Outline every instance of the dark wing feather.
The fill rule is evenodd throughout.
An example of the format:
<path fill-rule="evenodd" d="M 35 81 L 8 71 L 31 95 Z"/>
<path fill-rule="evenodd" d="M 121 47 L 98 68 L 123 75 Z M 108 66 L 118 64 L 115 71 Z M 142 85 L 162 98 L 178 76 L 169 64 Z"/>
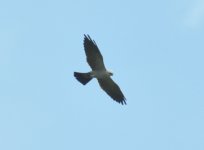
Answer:
<path fill-rule="evenodd" d="M 100 52 L 98 47 L 97 46 L 97 45 L 94 40 L 91 39 L 89 35 L 83 35 L 85 36 L 84 39 L 84 47 L 86 55 L 87 61 L 90 66 L 92 69 L 93 70 L 101 70 L 105 69 L 105 66 L 103 62 L 103 57 Z"/>
<path fill-rule="evenodd" d="M 122 92 L 117 84 L 109 77 L 106 77 L 98 79 L 98 81 L 102 89 L 113 99 L 119 103 L 123 104 L 127 104 L 126 103 L 125 99 L 126 100 Z"/>

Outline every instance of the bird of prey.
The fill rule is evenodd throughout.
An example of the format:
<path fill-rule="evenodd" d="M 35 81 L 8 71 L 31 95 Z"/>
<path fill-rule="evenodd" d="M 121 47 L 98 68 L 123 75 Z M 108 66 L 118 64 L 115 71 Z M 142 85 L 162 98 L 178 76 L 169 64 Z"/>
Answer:
<path fill-rule="evenodd" d="M 74 75 L 75 77 L 81 84 L 86 85 L 92 78 L 96 78 L 97 79 L 100 86 L 111 98 L 117 102 L 123 104 L 121 105 L 126 104 L 126 99 L 123 94 L 118 85 L 109 77 L 113 75 L 113 73 L 107 70 L 106 69 L 106 68 L 103 61 L 103 57 L 100 52 L 98 47 L 95 41 L 91 39 L 89 35 L 84 35 L 84 46 L 86 57 L 86 59 L 92 70 L 91 72 L 85 73 L 74 72 Z"/>

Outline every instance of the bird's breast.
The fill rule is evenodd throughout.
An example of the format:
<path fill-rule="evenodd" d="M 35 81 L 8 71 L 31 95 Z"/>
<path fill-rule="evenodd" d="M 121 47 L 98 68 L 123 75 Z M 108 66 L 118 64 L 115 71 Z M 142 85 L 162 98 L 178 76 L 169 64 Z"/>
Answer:
<path fill-rule="evenodd" d="M 91 71 L 91 76 L 94 78 L 103 78 L 107 76 L 109 76 L 109 75 L 106 70 L 98 70 L 96 71 Z"/>

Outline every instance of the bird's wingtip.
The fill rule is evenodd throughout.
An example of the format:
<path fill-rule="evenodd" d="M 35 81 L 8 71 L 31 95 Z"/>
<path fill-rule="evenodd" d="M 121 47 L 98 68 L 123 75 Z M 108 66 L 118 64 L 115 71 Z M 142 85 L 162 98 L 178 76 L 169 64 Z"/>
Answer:
<path fill-rule="evenodd" d="M 127 105 L 125 97 L 124 100 L 121 101 L 122 106 L 123 105 Z"/>
<path fill-rule="evenodd" d="M 89 34 L 84 34 L 85 39 L 86 38 L 90 38 Z"/>

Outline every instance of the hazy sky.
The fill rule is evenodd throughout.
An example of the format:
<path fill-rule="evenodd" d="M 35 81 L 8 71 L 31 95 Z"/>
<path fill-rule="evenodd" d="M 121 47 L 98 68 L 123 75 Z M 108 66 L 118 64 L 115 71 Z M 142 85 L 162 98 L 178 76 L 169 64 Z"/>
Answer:
<path fill-rule="evenodd" d="M 204 1 L 200 0 L 149 0 L 145 1 L 125 0 L 105 0 L 101 1 L 87 0 L 7 0 L 0 2 L 0 150 L 7 150 L 118 150 L 204 150 L 204 144 L 204 9 Z M 95 79 L 85 86 L 81 85 L 73 76 L 74 71 L 85 72 L 91 69 L 86 62 L 85 54 L 83 48 L 83 34 L 89 34 L 95 40 L 103 55 L 106 67 L 114 73 L 113 79 L 119 84 L 127 99 L 127 105 L 123 106 L 115 102 L 101 90 Z"/>

